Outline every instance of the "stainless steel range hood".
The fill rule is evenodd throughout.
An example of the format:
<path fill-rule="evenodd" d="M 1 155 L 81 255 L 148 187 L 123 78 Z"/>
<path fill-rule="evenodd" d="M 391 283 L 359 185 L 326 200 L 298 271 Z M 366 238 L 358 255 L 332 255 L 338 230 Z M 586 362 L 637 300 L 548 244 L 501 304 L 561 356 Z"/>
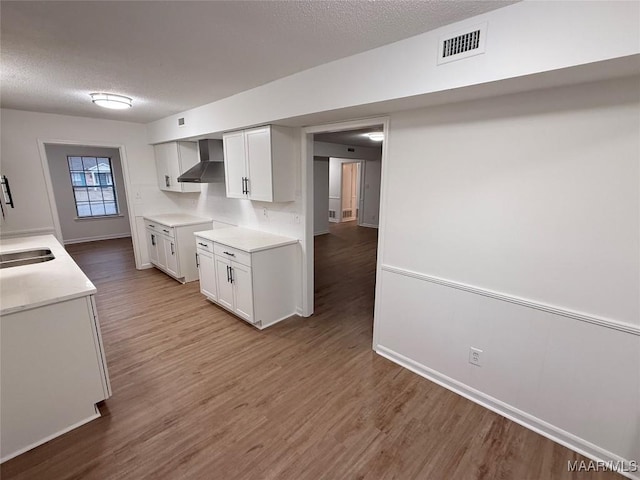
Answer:
<path fill-rule="evenodd" d="M 222 140 L 216 140 L 206 139 L 198 141 L 198 148 L 201 161 L 178 177 L 178 182 L 199 183 L 224 183 L 224 164 Z"/>

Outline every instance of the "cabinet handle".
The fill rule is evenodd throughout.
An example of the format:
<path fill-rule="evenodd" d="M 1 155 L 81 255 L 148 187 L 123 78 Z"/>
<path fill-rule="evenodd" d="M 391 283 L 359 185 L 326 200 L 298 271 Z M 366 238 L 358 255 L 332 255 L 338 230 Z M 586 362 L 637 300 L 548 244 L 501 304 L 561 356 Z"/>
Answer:
<path fill-rule="evenodd" d="M 245 177 L 245 192 L 248 196 L 249 192 L 249 178 L 247 177 Z"/>
<path fill-rule="evenodd" d="M 163 233 L 164 232 L 168 234 L 171 232 L 167 231 L 169 230 L 163 229 Z"/>
<path fill-rule="evenodd" d="M 230 279 L 230 283 L 234 284 L 233 271 L 232 267 L 229 267 Z"/>
<path fill-rule="evenodd" d="M 166 187 L 170 187 L 170 177 L 167 175 L 165 175 L 165 185 Z"/>
<path fill-rule="evenodd" d="M 151 224 L 148 224 L 149 227 L 154 228 L 155 228 L 155 225 Z"/>
<path fill-rule="evenodd" d="M 172 243 L 170 244 L 171 248 L 171 254 L 174 255 L 175 255 L 174 244 Z"/>
<path fill-rule="evenodd" d="M 198 253 L 195 253 L 196 261 L 196 266 L 198 269 L 200 265 L 199 262 L 199 258 Z"/>
<path fill-rule="evenodd" d="M 225 254 L 230 256 L 235 257 L 235 254 L 234 253 L 230 253 L 230 252 L 225 251 L 222 253 L 226 253 Z"/>
<path fill-rule="evenodd" d="M 242 177 L 242 194 L 245 194 L 246 193 L 245 186 L 245 177 Z"/>
<path fill-rule="evenodd" d="M 227 281 L 229 284 L 230 280 L 230 266 L 227 265 L 226 267 L 227 271 Z"/>
<path fill-rule="evenodd" d="M 151 237 L 152 246 L 155 246 L 156 244 L 155 239 L 155 235 L 152 234 Z"/>
<path fill-rule="evenodd" d="M 198 245 L 200 245 L 204 247 L 208 248 L 208 244 L 203 244 L 205 243 L 198 242 Z"/>

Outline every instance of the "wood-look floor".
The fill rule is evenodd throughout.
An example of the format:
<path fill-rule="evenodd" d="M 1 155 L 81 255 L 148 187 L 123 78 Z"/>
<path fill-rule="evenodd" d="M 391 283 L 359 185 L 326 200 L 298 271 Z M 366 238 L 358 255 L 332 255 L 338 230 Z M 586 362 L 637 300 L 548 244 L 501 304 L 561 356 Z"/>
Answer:
<path fill-rule="evenodd" d="M 114 240 L 69 246 L 69 251 L 98 288 L 97 302 L 114 396 L 101 405 L 102 417 L 1 465 L 1 479 L 225 479 L 314 479 L 576 479 L 585 474 L 567 472 L 567 462 L 584 458 L 375 354 L 371 349 L 376 243 L 376 230 L 347 225 L 332 226 L 330 234 L 316 238 L 316 314 L 310 319 L 292 318 L 260 332 L 205 300 L 198 290 L 198 281 L 182 286 L 157 270 L 135 271 L 130 240 Z M 587 474 L 589 479 L 622 478 L 612 472 Z"/>

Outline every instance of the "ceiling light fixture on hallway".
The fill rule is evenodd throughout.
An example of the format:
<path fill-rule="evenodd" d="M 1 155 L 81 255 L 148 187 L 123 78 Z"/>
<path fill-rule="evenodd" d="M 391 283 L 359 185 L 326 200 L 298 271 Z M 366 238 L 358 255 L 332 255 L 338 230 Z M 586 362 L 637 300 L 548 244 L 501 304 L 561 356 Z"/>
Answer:
<path fill-rule="evenodd" d="M 105 108 L 114 109 L 126 109 L 132 107 L 132 99 L 125 96 L 107 93 L 91 93 L 90 95 L 93 103 L 97 105 Z"/>
<path fill-rule="evenodd" d="M 384 133 L 382 132 L 371 132 L 371 133 L 364 134 L 369 137 L 370 140 L 375 141 L 383 141 L 384 139 Z"/>

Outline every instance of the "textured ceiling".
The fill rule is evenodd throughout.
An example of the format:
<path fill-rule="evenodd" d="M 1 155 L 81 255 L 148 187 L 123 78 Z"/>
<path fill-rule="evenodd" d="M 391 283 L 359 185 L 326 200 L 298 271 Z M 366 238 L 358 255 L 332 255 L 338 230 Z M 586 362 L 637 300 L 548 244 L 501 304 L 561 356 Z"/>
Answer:
<path fill-rule="evenodd" d="M 374 48 L 507 5 L 514 1 L 339 0 L 273 1 L 70 1 L 4 1 L 0 3 L 0 47 L 2 67 L 0 98 L 2 107 L 25 110 L 142 122 L 148 122 L 229 96 L 305 69 Z M 92 92 L 120 93 L 134 98 L 134 108 L 124 111 L 110 111 L 94 106 L 87 95 Z"/>

